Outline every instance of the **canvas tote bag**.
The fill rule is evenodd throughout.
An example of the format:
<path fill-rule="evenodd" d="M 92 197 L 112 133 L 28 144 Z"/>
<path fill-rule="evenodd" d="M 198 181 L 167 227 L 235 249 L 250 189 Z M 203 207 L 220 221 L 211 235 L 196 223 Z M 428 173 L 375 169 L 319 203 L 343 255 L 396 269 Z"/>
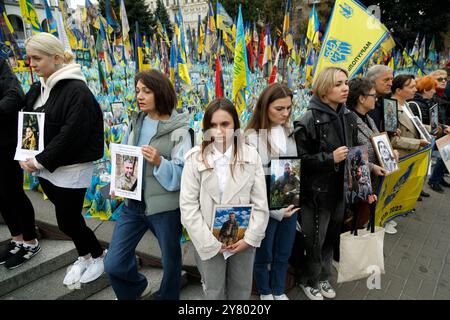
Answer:
<path fill-rule="evenodd" d="M 385 273 L 384 266 L 384 257 L 383 253 L 384 239 L 384 228 L 380 227 L 375 227 L 374 203 L 371 206 L 371 214 L 369 223 L 367 229 L 362 229 L 358 230 L 355 222 L 351 231 L 346 232 L 340 235 L 340 258 L 338 270 L 338 283 L 346 282 L 369 277 L 375 268 L 380 271 L 381 275 Z M 354 220 L 356 222 L 356 216 Z"/>

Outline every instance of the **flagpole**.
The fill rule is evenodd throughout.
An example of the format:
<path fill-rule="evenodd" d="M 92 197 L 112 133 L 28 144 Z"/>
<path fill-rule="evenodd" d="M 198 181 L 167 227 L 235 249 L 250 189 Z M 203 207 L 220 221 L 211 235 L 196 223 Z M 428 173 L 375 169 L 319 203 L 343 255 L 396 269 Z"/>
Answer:
<path fill-rule="evenodd" d="M 427 75 L 427 73 L 420 67 L 416 61 L 413 56 L 411 56 L 408 54 L 412 61 L 422 73 L 423 75 Z M 397 45 L 399 46 L 403 53 L 403 50 L 405 50 L 404 46 L 398 41 L 396 37 L 395 38 L 391 32 L 391 36 L 396 44 Z"/>

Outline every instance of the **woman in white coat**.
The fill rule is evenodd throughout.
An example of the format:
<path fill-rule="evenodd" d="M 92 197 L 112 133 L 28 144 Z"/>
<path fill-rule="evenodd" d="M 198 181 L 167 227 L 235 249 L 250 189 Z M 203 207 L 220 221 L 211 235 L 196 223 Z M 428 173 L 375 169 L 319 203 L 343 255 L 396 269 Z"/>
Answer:
<path fill-rule="evenodd" d="M 195 248 L 196 262 L 201 275 L 206 300 L 244 300 L 250 298 L 252 285 L 255 248 L 259 247 L 264 237 L 269 217 L 266 189 L 265 177 L 261 161 L 256 149 L 244 144 L 240 135 L 240 127 L 238 115 L 232 103 L 226 99 L 218 99 L 211 102 L 205 113 L 203 123 L 204 138 L 201 146 L 196 146 L 187 153 L 182 177 L 180 198 L 181 220 L 189 235 Z M 244 237 L 231 245 L 222 243 L 213 235 L 212 228 L 215 216 L 214 204 L 237 205 L 253 204 L 253 208 Z"/>

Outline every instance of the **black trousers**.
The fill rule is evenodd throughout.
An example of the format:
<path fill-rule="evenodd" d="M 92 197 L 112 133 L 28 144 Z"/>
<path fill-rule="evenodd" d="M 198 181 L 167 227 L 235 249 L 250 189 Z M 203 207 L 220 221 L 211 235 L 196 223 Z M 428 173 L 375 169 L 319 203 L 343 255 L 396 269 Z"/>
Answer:
<path fill-rule="evenodd" d="M 79 256 L 84 256 L 90 253 L 94 259 L 103 254 L 103 250 L 93 231 L 86 225 L 82 212 L 83 203 L 86 191 L 86 188 L 78 189 L 74 189 L 57 187 L 47 180 L 42 178 L 39 178 L 40 185 L 49 199 L 55 206 L 56 217 L 59 229 L 73 240 L 75 246 L 78 252 Z"/>
<path fill-rule="evenodd" d="M 23 189 L 23 172 L 18 162 L 18 161 L 13 160 L 13 156 L 9 157 L 2 155 L 0 157 L 0 211 L 7 226 L 12 236 L 16 236 L 23 235 L 23 239 L 26 241 L 30 241 L 36 239 L 35 220 L 35 215 L 33 207 L 30 200 L 26 195 Z"/>
<path fill-rule="evenodd" d="M 319 199 L 316 201 L 305 201 L 302 205 L 301 222 L 304 235 L 306 253 L 305 262 L 305 266 L 301 276 L 301 283 L 318 289 L 318 281 L 330 280 L 333 251 L 333 247 L 338 243 L 342 225 L 344 213 L 344 204 L 343 199 L 332 204 L 326 202 L 326 199 Z"/>

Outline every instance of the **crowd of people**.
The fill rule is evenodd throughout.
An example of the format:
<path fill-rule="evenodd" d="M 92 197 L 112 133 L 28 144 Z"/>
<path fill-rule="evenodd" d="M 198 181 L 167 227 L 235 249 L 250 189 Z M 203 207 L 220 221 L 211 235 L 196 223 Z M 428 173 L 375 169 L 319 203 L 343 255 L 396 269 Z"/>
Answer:
<path fill-rule="evenodd" d="M 450 109 L 448 74 L 441 69 L 419 79 L 411 75 L 394 75 L 393 70 L 383 65 L 372 66 L 365 76 L 349 80 L 347 70 L 332 67 L 321 70 L 313 84 L 313 95 L 306 112 L 298 119 L 291 119 L 294 93 L 283 83 L 271 84 L 260 94 L 247 127 L 242 129 L 235 106 L 226 98 L 214 99 L 206 108 L 203 120 L 203 140 L 196 146 L 189 125 L 189 112 L 177 109 L 177 95 L 168 77 L 157 70 L 142 71 L 135 76 L 136 101 L 139 110 L 130 115 L 130 124 L 121 144 L 140 147 L 145 160 L 141 201 L 128 199 L 116 223 L 108 249 L 102 248 L 93 231 L 86 225 L 82 212 L 83 198 L 92 176 L 93 162 L 103 156 L 103 121 L 100 106 L 89 89 L 79 67 L 57 38 L 47 33 L 39 33 L 26 40 L 25 46 L 30 65 L 41 79 L 25 95 L 6 62 L 0 60 L 0 119 L 4 125 L 0 126 L 0 164 L 0 211 L 11 234 L 11 242 L 0 249 L 0 262 L 8 269 L 17 268 L 41 251 L 36 235 L 33 205 L 23 191 L 23 169 L 36 175 L 44 192 L 54 205 L 59 229 L 72 239 L 79 256 L 62 280 L 64 285 L 93 282 L 106 272 L 118 299 L 138 299 L 149 291 L 148 279 L 139 272 L 135 256 L 136 247 L 148 229 L 155 235 L 161 250 L 164 274 L 156 299 L 179 299 L 182 265 L 180 240 L 184 226 L 194 247 L 195 258 L 206 299 L 250 299 L 254 280 L 261 300 L 288 300 L 285 285 L 289 262 L 293 249 L 298 225 L 304 236 L 305 262 L 300 271 L 299 285 L 310 300 L 335 299 L 336 293 L 330 282 L 332 261 L 339 261 L 339 236 L 344 230 L 344 214 L 349 206 L 344 188 L 345 163 L 351 147 L 367 146 L 371 186 L 364 186 L 369 194 L 350 203 L 350 210 L 364 212 L 377 199 L 374 194 L 378 179 L 392 171 L 380 164 L 371 141 L 373 136 L 385 131 L 382 99 L 391 98 L 398 102 L 398 129 L 388 135 L 395 152 L 391 155 L 384 152 L 387 162 L 393 162 L 432 143 L 422 137 L 412 120 L 416 114 L 428 129 L 429 109 L 438 103 L 440 125 L 435 138 L 450 134 Z M 301 158 L 300 203 L 286 203 L 282 209 L 270 208 L 267 197 L 271 160 L 281 157 Z M 44 148 L 41 153 L 24 161 L 15 161 L 18 114 L 20 110 L 45 113 Z M 233 242 L 221 241 L 213 233 L 214 205 L 253 205 L 244 237 Z M 436 152 L 436 162 L 428 182 L 432 190 L 439 192 L 450 185 L 444 178 L 446 171 L 445 163 Z M 390 221 L 384 226 L 387 233 L 394 234 L 396 222 Z M 361 165 L 355 168 L 355 185 L 362 179 Z M 368 222 L 369 216 L 357 215 L 361 226 Z M 129 172 L 124 171 L 124 178 L 134 171 L 129 160 Z M 421 197 L 431 196 L 423 191 Z"/>

